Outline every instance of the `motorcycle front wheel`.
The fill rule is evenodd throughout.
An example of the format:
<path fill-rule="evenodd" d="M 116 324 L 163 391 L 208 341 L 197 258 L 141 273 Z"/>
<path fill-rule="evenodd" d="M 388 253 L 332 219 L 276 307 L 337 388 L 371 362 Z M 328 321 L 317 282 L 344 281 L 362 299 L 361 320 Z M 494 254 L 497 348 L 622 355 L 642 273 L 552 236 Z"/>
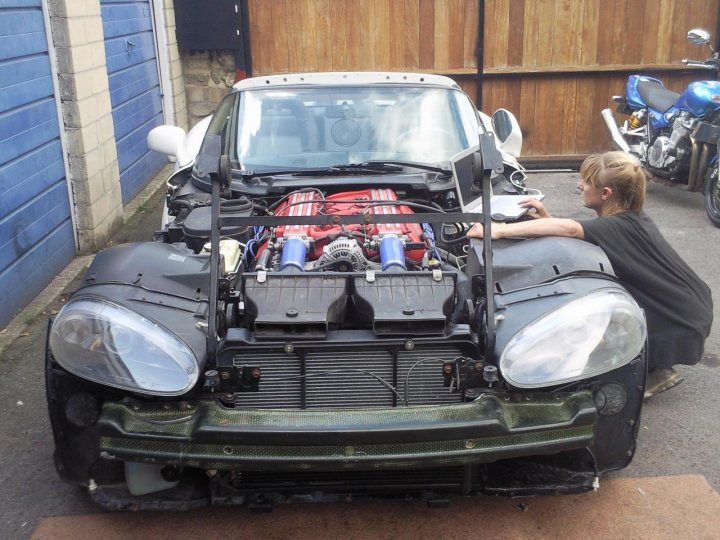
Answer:
<path fill-rule="evenodd" d="M 718 181 L 719 177 L 718 166 L 718 162 L 707 172 L 705 180 L 705 208 L 708 216 L 711 221 L 716 227 L 720 227 L 720 186 Z"/>

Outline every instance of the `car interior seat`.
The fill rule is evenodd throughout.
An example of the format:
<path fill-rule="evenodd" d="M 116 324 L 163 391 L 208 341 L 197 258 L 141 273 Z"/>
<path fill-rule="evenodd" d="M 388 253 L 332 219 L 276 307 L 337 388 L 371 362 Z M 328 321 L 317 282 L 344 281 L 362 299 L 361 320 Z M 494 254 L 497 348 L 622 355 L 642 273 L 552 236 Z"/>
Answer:
<path fill-rule="evenodd" d="M 294 100 L 285 100 L 279 101 L 273 100 L 263 103 L 263 122 L 254 140 L 252 154 L 256 157 L 271 157 L 289 154 L 297 154 L 315 149 L 317 145 L 317 128 L 315 122 L 311 120 L 303 104 Z"/>

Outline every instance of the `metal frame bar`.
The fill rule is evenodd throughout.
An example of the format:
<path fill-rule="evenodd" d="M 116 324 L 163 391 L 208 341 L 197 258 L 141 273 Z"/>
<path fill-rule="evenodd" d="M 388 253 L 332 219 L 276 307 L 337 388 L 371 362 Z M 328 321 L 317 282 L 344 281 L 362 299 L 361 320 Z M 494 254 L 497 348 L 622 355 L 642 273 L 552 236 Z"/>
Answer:
<path fill-rule="evenodd" d="M 482 86 L 484 66 L 484 32 L 485 10 L 485 0 L 479 0 L 478 27 L 478 36 L 476 46 L 476 57 L 477 71 L 475 75 L 476 87 L 476 107 L 478 110 L 482 110 L 483 93 Z"/>
<path fill-rule="evenodd" d="M 218 222 L 221 230 L 226 227 L 235 227 L 251 225 L 260 225 L 268 227 L 284 225 L 310 225 L 373 224 L 404 223 L 470 223 L 481 222 L 483 218 L 483 213 L 451 213 L 438 212 L 434 213 L 396 214 L 360 214 L 338 215 L 292 216 L 251 216 L 247 217 L 220 215 Z"/>

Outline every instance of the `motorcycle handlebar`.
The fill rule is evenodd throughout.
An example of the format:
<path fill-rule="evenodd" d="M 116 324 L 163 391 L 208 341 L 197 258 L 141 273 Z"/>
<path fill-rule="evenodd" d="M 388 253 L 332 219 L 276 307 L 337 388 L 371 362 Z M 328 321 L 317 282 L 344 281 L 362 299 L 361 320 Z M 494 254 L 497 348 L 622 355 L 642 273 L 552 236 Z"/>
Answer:
<path fill-rule="evenodd" d="M 696 60 L 684 59 L 683 58 L 682 63 L 690 67 L 694 67 L 706 69 L 718 69 L 718 64 L 714 61 L 704 61 L 706 62 Z"/>

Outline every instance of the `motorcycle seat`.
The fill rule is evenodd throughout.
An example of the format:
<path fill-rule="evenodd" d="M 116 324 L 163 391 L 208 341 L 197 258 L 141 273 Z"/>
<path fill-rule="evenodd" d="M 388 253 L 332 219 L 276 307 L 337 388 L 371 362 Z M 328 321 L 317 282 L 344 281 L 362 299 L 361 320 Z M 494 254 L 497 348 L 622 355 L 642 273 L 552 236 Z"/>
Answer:
<path fill-rule="evenodd" d="M 657 82 L 644 80 L 637 83 L 637 90 L 640 96 L 649 107 L 655 110 L 663 113 L 670 109 L 676 102 L 681 94 L 673 92 Z"/>

